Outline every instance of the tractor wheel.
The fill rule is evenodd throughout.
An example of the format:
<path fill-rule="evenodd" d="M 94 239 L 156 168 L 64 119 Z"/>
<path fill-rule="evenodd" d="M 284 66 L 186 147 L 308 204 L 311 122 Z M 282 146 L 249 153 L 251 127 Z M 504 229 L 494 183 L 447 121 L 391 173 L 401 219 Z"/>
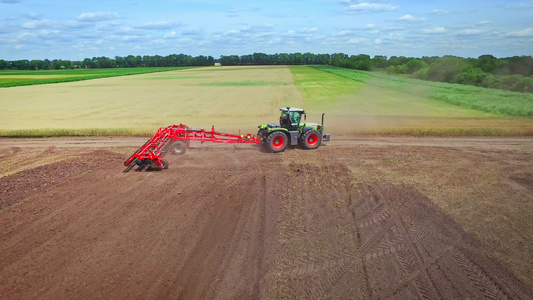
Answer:
<path fill-rule="evenodd" d="M 162 169 L 168 169 L 169 165 L 169 163 L 166 159 L 162 159 L 161 164 L 162 162 Z"/>
<path fill-rule="evenodd" d="M 280 131 L 275 131 L 268 136 L 266 140 L 266 144 L 267 144 L 269 150 L 275 153 L 284 151 L 287 146 L 288 142 L 288 139 L 286 134 Z"/>
<path fill-rule="evenodd" d="M 311 129 L 307 131 L 301 136 L 300 144 L 301 143 L 304 148 L 309 149 L 314 149 L 318 148 L 321 143 L 322 139 L 322 135 L 318 131 L 314 129 Z"/>
<path fill-rule="evenodd" d="M 181 155 L 185 154 L 186 150 L 188 146 L 187 145 L 184 141 L 179 140 L 174 143 L 171 148 L 171 153 L 174 155 Z"/>
<path fill-rule="evenodd" d="M 192 141 L 189 140 L 182 140 L 186 145 L 188 147 L 190 146 L 190 142 Z M 177 136 L 180 138 L 186 138 L 186 135 L 185 134 L 181 134 Z"/>

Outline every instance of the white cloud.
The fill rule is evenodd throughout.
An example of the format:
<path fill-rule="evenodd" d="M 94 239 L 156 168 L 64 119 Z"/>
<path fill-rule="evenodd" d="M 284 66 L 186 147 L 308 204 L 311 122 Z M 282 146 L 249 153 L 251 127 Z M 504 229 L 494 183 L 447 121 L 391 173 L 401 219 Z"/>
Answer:
<path fill-rule="evenodd" d="M 478 26 L 483 26 L 488 25 L 493 23 L 492 21 L 486 20 L 481 20 L 483 21 L 479 21 L 479 22 L 475 24 Z"/>
<path fill-rule="evenodd" d="M 306 28 L 308 27 L 304 28 L 300 31 L 302 32 L 309 33 L 317 33 L 318 31 L 319 30 L 315 27 L 311 28 Z"/>
<path fill-rule="evenodd" d="M 186 29 L 181 32 L 183 36 L 184 35 L 187 35 L 194 36 L 198 37 L 204 34 L 203 30 L 201 30 L 194 28 L 190 28 Z"/>
<path fill-rule="evenodd" d="M 348 40 L 348 43 L 353 44 L 364 44 L 368 42 L 368 39 L 364 38 L 353 38 Z"/>
<path fill-rule="evenodd" d="M 259 7 L 250 5 L 248 5 L 246 6 L 236 7 L 230 10 L 231 13 L 246 12 L 252 12 L 261 10 Z"/>
<path fill-rule="evenodd" d="M 473 29 L 469 28 L 471 29 L 465 29 L 458 32 L 459 35 L 468 35 L 466 36 L 478 35 L 484 32 L 485 31 L 477 29 Z"/>
<path fill-rule="evenodd" d="M 182 25 L 182 23 L 178 22 L 167 22 L 161 21 L 159 22 L 151 22 L 136 26 L 134 28 L 138 29 L 151 30 L 168 30 Z"/>
<path fill-rule="evenodd" d="M 22 23 L 22 28 L 32 30 L 37 30 L 45 28 L 56 28 L 60 26 L 58 22 L 53 21 L 49 20 L 37 20 L 35 21 L 27 22 L 23 24 Z"/>
<path fill-rule="evenodd" d="M 249 5 L 247 6 L 236 7 L 228 11 L 227 15 L 225 16 L 232 18 L 236 18 L 242 16 L 239 14 L 244 13 L 255 12 L 261 10 L 260 8 L 256 6 Z"/>
<path fill-rule="evenodd" d="M 514 9 L 520 9 L 529 8 L 533 8 L 533 2 L 523 2 L 521 3 L 509 4 L 505 5 L 505 8 Z"/>
<path fill-rule="evenodd" d="M 446 15 L 452 13 L 449 11 L 440 9 L 437 9 L 430 11 L 430 14 L 437 15 Z"/>
<path fill-rule="evenodd" d="M 76 18 L 76 20 L 83 22 L 97 22 L 106 21 L 114 19 L 116 19 L 120 16 L 117 13 L 113 12 L 85 12 L 87 13 L 83 13 Z"/>
<path fill-rule="evenodd" d="M 533 37 L 533 28 L 525 28 L 525 29 L 517 31 L 510 32 L 505 35 L 505 36 L 510 37 Z"/>
<path fill-rule="evenodd" d="M 398 21 L 415 22 L 425 21 L 425 18 L 421 17 L 416 17 L 412 15 L 408 14 L 403 16 L 399 18 L 398 17 Z"/>
<path fill-rule="evenodd" d="M 164 35 L 164 38 L 175 38 L 179 37 L 178 33 L 175 31 L 171 31 L 173 32 L 170 32 Z"/>
<path fill-rule="evenodd" d="M 379 12 L 394 11 L 398 10 L 399 6 L 397 6 L 385 3 L 377 3 L 361 2 L 363 3 L 349 4 L 345 9 L 349 12 Z"/>
<path fill-rule="evenodd" d="M 431 27 L 433 28 L 428 28 L 423 30 L 424 33 L 428 33 L 433 34 L 443 33 L 447 31 L 446 30 L 444 27 Z"/>
<path fill-rule="evenodd" d="M 8 17 L 8 20 L 29 19 L 32 20 L 37 20 L 41 19 L 43 15 L 42 14 L 34 13 L 25 13 L 23 14 L 19 14 Z"/>

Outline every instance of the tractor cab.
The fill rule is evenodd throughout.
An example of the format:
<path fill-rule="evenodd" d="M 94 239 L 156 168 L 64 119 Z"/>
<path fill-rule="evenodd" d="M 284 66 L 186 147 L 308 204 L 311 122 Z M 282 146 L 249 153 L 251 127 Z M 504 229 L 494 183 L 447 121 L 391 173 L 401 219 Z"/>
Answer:
<path fill-rule="evenodd" d="M 290 107 L 280 108 L 281 113 L 280 118 L 280 124 L 282 128 L 285 128 L 290 131 L 296 130 L 299 128 L 300 122 L 301 121 L 303 115 L 305 121 L 305 112 L 303 109 Z"/>

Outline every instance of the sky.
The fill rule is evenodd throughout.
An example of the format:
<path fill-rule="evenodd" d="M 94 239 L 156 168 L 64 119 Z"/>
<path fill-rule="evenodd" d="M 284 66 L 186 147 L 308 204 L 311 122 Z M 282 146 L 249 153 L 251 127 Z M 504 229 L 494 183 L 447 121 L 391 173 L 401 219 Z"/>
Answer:
<path fill-rule="evenodd" d="M 136 0 L 0 0 L 0 59 L 9 60 L 30 59 L 57 59 L 78 60 L 103 56 L 112 58 L 116 56 L 185 54 L 195 56 L 204 55 L 218 58 L 222 55 L 243 55 L 258 52 L 270 54 L 279 53 L 336 53 L 415 57 L 453 55 L 464 57 L 477 57 L 486 54 L 502 57 L 533 55 L 533 1 L 497 0 L 474 1 L 468 0 L 313 0 L 302 1 L 280 0 L 267 1 L 215 0 L 180 1 L 162 0 L 143 1 Z"/>

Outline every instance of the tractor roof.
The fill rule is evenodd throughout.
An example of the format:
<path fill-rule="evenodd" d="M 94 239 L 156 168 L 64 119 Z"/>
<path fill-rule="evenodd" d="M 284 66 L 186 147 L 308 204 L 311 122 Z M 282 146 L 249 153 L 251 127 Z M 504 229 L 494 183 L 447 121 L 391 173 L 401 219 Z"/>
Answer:
<path fill-rule="evenodd" d="M 283 107 L 285 108 L 280 108 L 281 111 L 288 112 L 305 112 L 304 109 L 291 107 Z"/>

